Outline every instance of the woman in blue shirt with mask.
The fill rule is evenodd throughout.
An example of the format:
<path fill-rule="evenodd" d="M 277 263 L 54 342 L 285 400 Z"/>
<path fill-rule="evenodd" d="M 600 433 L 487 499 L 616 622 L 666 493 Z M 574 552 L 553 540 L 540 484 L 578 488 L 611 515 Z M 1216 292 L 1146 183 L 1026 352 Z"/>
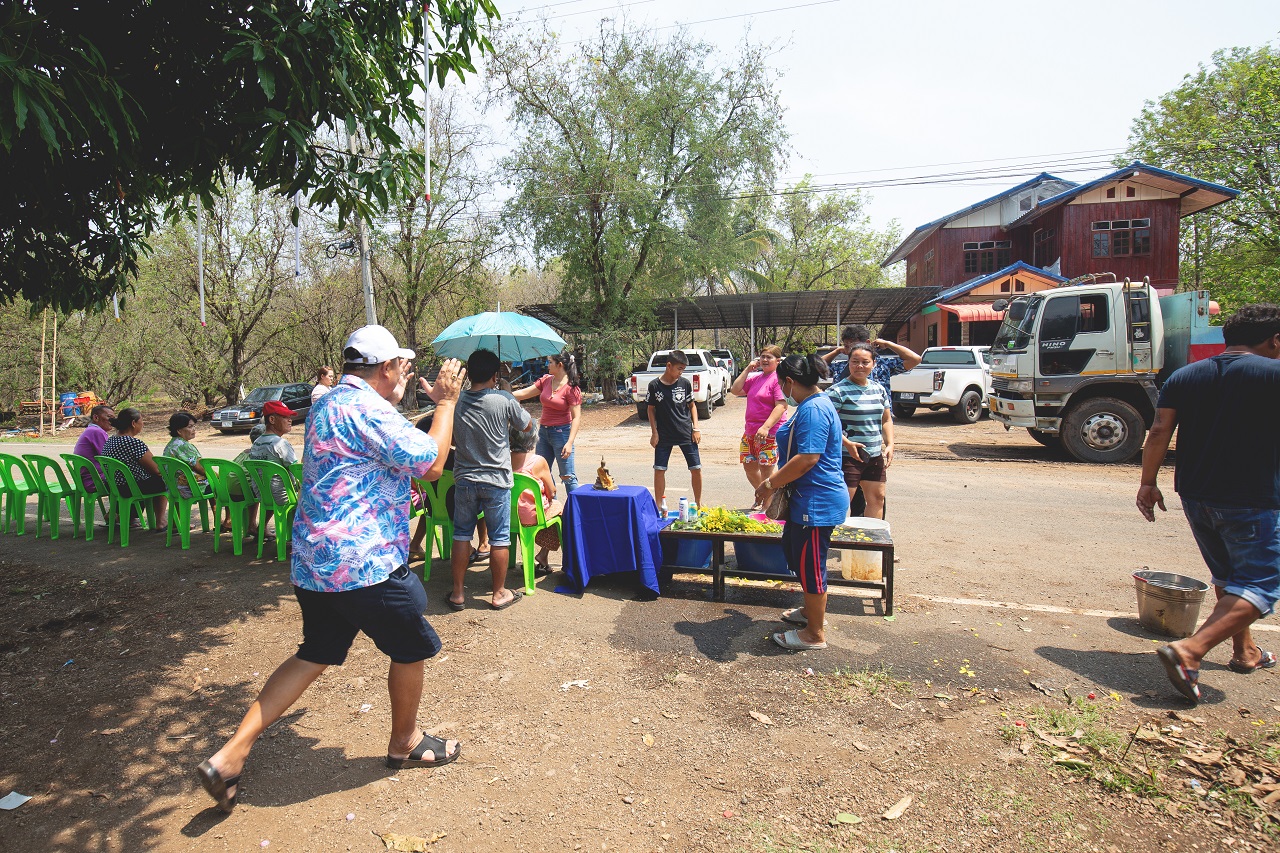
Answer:
<path fill-rule="evenodd" d="M 832 530 L 845 519 L 849 501 L 841 468 L 842 434 L 839 418 L 833 403 L 817 388 L 820 379 L 828 374 L 826 363 L 816 356 L 792 355 L 783 360 L 776 373 L 788 404 L 796 407 L 793 415 L 776 434 L 780 469 L 761 483 L 756 493 L 756 501 L 766 504 L 778 488 L 790 487 L 792 494 L 782 540 L 790 571 L 798 576 L 804 591 L 804 606 L 785 611 L 781 619 L 799 628 L 771 634 L 775 644 L 792 651 L 827 648 L 824 632 L 827 591 L 826 563 Z"/>

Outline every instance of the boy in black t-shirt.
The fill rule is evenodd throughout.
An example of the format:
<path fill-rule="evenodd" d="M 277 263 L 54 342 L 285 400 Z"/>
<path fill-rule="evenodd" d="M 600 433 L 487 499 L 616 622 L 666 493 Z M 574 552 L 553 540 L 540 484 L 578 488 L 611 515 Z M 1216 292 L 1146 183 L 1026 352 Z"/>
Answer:
<path fill-rule="evenodd" d="M 690 383 L 681 376 L 688 363 L 687 355 L 679 349 L 668 352 L 665 373 L 649 383 L 647 393 L 647 409 L 651 432 L 651 446 L 655 447 L 654 468 L 655 497 L 660 503 L 665 494 L 665 474 L 673 446 L 679 446 L 690 470 L 694 502 L 701 507 L 701 465 L 698 447 L 700 435 L 697 425 L 697 413 Z"/>

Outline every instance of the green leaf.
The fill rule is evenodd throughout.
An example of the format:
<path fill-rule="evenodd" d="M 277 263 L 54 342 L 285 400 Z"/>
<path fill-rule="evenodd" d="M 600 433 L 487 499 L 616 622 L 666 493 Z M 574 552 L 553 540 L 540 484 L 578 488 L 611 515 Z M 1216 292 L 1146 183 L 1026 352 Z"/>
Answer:
<path fill-rule="evenodd" d="M 273 70 L 269 67 L 265 65 L 258 65 L 258 77 L 261 88 L 269 101 L 275 98 L 275 75 Z"/>

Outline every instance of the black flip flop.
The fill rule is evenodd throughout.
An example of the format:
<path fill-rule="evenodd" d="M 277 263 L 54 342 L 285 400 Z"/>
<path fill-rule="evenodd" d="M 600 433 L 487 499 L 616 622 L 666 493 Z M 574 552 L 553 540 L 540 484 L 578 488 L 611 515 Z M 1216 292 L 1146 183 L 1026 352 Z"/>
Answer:
<path fill-rule="evenodd" d="M 447 742 L 423 731 L 423 738 L 407 758 L 399 759 L 388 755 L 386 759 L 386 767 L 393 769 L 398 769 L 420 767 L 439 767 L 455 761 L 461 754 L 461 744 L 457 743 L 455 751 L 451 754 L 446 754 Z M 426 759 L 422 757 L 429 751 L 434 755 L 444 756 L 441 758 Z"/>
<path fill-rule="evenodd" d="M 1231 671 L 1240 674 L 1250 674 L 1260 669 L 1270 669 L 1276 667 L 1278 662 L 1277 656 L 1273 652 L 1259 649 L 1260 655 L 1260 660 L 1257 665 L 1251 666 L 1234 659 L 1229 662 L 1228 666 Z"/>
<path fill-rule="evenodd" d="M 491 551 L 486 551 L 482 552 L 477 550 L 478 551 L 473 551 L 469 558 L 469 563 L 473 564 L 479 562 L 490 559 Z"/>
<path fill-rule="evenodd" d="M 453 611 L 461 611 L 466 608 L 465 597 L 463 602 L 456 602 L 449 598 L 446 598 L 446 603 Z"/>
<path fill-rule="evenodd" d="M 1165 670 L 1167 677 L 1176 690 L 1183 696 L 1194 703 L 1198 703 L 1200 699 L 1198 684 L 1199 670 L 1191 670 L 1183 665 L 1171 646 L 1167 645 L 1157 650 L 1159 659 Z"/>
<path fill-rule="evenodd" d="M 225 813 L 230 814 L 236 805 L 238 794 L 228 797 L 227 788 L 239 785 L 240 775 L 224 778 L 221 773 L 207 760 L 200 763 L 196 771 L 198 777 L 205 790 L 217 803 L 218 808 Z"/>
<path fill-rule="evenodd" d="M 517 603 L 524 597 L 525 593 L 523 589 L 519 589 L 515 590 L 511 590 L 513 597 L 501 605 L 496 605 L 490 602 L 490 606 L 496 610 L 501 610 L 506 609 Z"/>

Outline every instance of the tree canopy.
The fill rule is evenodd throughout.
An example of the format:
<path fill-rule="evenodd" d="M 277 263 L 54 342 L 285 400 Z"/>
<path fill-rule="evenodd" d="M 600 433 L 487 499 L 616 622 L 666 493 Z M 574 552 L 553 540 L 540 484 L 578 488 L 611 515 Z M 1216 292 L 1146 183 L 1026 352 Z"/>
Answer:
<path fill-rule="evenodd" d="M 1271 44 L 1256 48 L 1235 48 L 1214 53 L 1211 66 L 1201 65 L 1195 73 L 1188 75 L 1180 86 L 1146 105 L 1131 130 L 1128 156 L 1244 191 L 1237 199 L 1183 221 L 1183 283 L 1206 287 L 1229 307 L 1252 301 L 1280 301 L 1280 130 L 1280 50 Z"/>
<path fill-rule="evenodd" d="M 190 2 L 177 7 L 145 0 L 100 0 L 87 4 L 57 0 L 18 0 L 0 7 L 0 173 L 6 190 L 0 198 L 0 304 L 21 297 L 36 305 L 66 310 L 102 304 L 136 275 L 147 237 L 164 220 L 188 211 L 197 197 L 208 208 L 230 180 L 245 179 L 258 189 L 288 196 L 301 191 L 315 207 L 335 206 L 339 221 L 384 211 L 392 198 L 423 183 L 422 151 L 403 140 L 400 127 L 422 125 L 421 107 L 412 99 L 421 82 L 425 3 L 429 7 L 434 81 L 474 71 L 473 55 L 493 50 L 484 28 L 499 15 L 493 0 L 317 0 Z M 343 143 L 359 131 L 378 153 L 352 156 Z"/>

